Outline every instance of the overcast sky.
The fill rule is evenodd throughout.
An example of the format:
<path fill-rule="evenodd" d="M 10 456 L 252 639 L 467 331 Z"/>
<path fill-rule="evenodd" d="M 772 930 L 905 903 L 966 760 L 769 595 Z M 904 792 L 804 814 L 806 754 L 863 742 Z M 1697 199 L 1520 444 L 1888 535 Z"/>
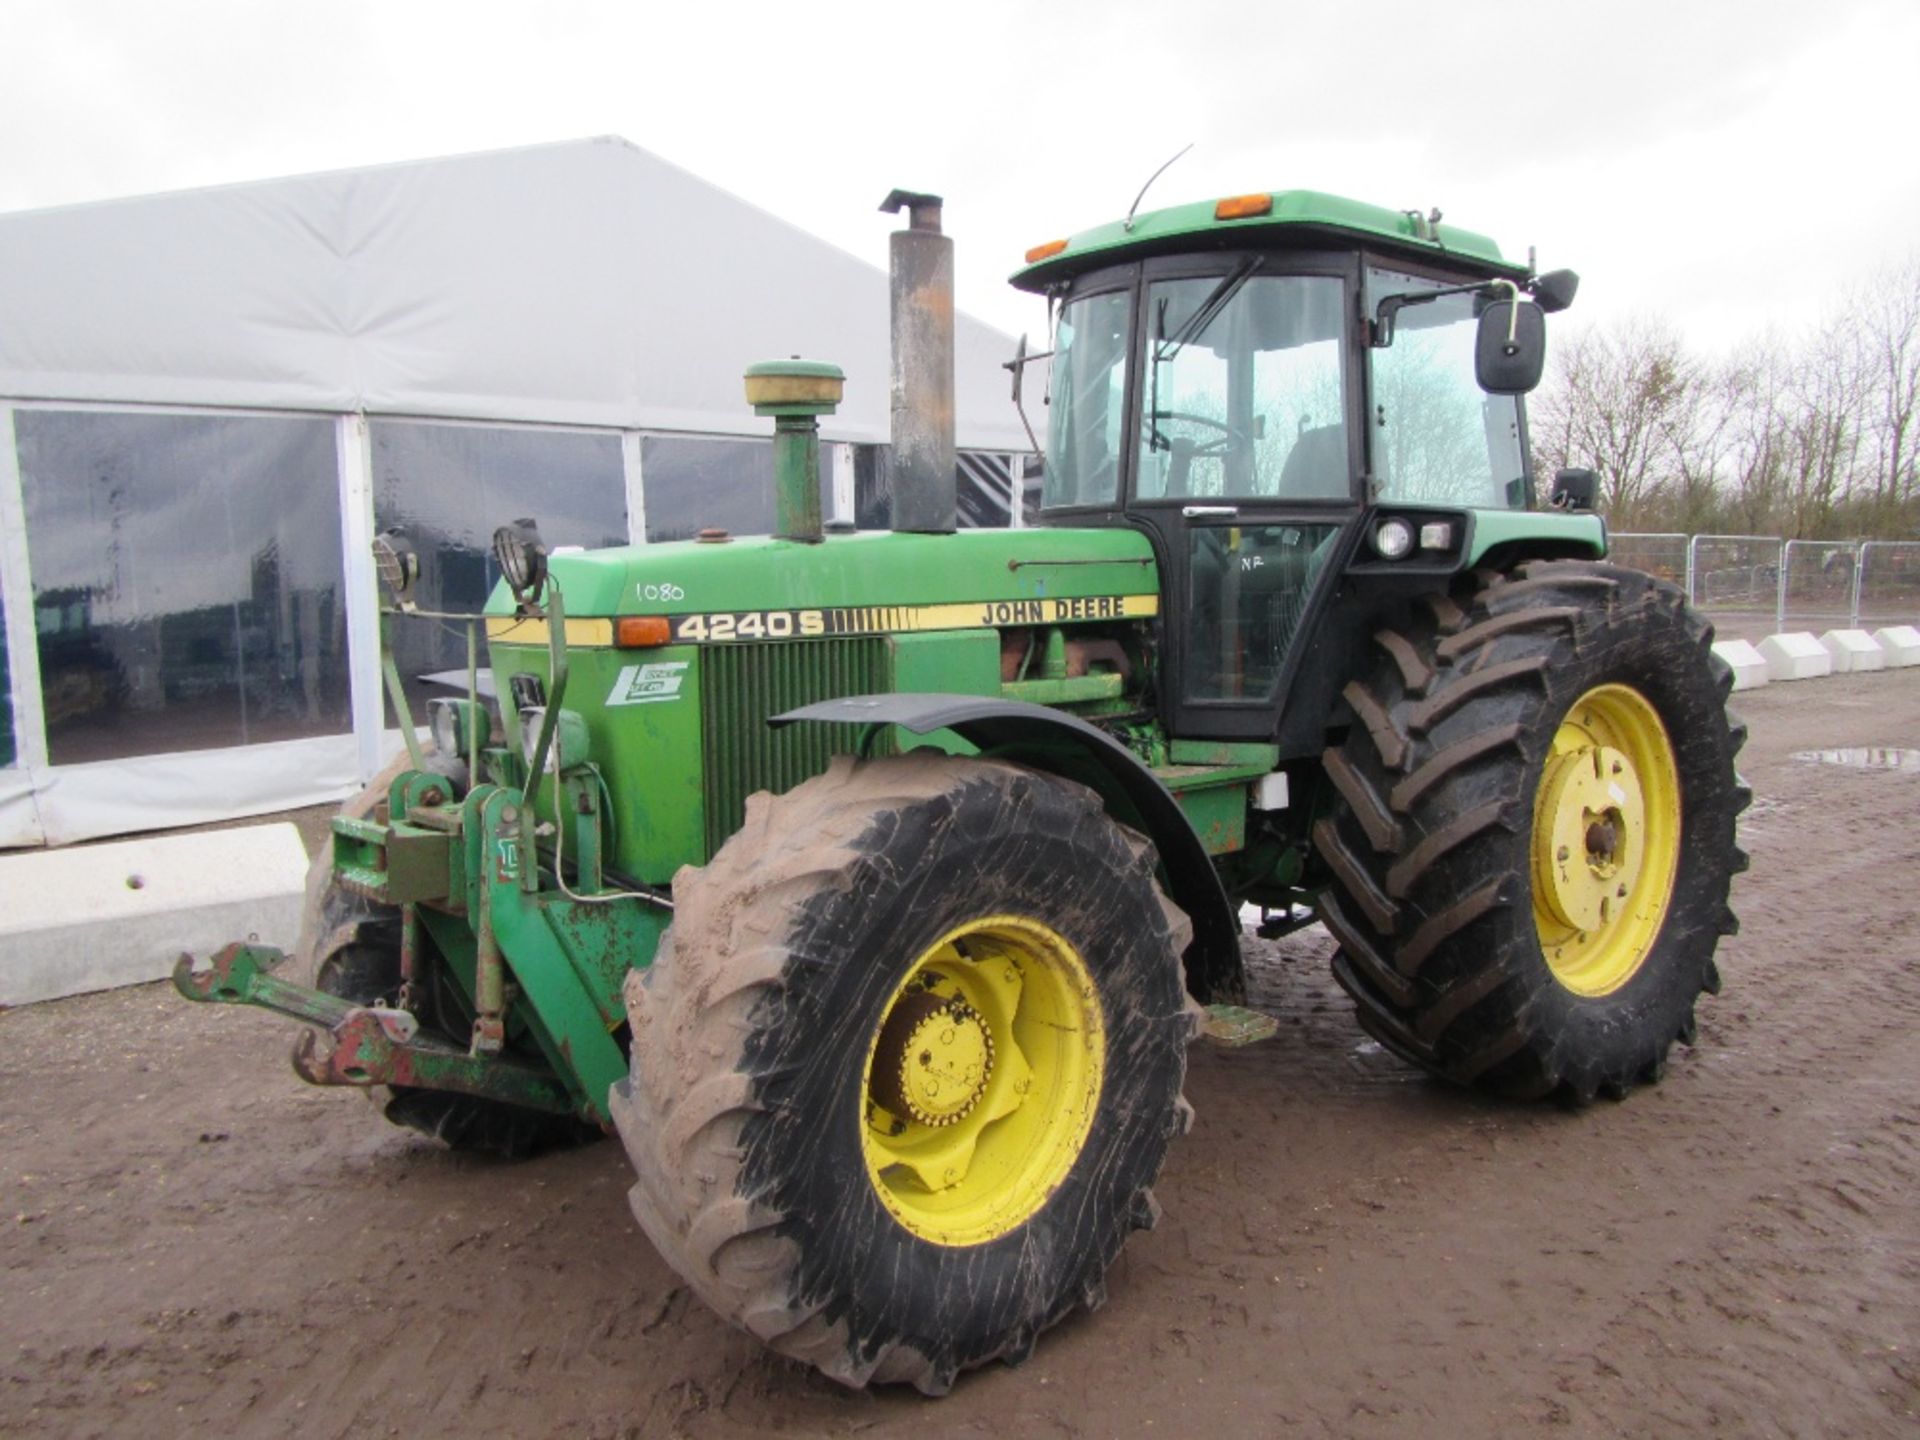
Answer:
<path fill-rule="evenodd" d="M 1146 177 L 1182 144 L 1195 147 L 1154 185 L 1144 208 L 1252 190 L 1316 187 L 1399 208 L 1440 206 L 1447 218 L 1584 277 L 1576 318 L 1665 313 L 1702 348 L 1809 323 L 1848 281 L 1920 249 L 1920 157 L 1914 149 L 1914 73 L 1920 62 L 1920 2 L 1884 0 L 1619 3 L 1293 4 L 1286 0 L 798 4 L 305 0 L 0 0 L 0 210 L 14 210 L 615 133 L 883 267 L 890 221 L 874 209 L 894 185 L 944 194 L 962 307 L 1011 331 L 1042 328 L 1040 306 L 1003 283 L 1027 246 L 1121 216 Z"/>

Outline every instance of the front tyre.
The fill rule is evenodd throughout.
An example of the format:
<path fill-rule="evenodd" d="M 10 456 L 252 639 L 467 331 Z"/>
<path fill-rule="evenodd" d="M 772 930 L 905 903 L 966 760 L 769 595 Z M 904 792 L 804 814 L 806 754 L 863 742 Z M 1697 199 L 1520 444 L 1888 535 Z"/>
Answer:
<path fill-rule="evenodd" d="M 1673 1040 L 1692 1041 L 1696 998 L 1719 987 L 1714 948 L 1737 927 L 1728 900 L 1731 877 L 1745 866 L 1734 825 L 1749 796 L 1733 767 L 1744 733 L 1724 709 L 1731 673 L 1710 651 L 1711 631 L 1672 586 L 1624 566 L 1567 561 L 1531 563 L 1512 573 L 1477 575 L 1452 596 L 1435 596 L 1411 623 L 1377 633 L 1381 664 L 1345 692 L 1357 723 L 1323 759 L 1339 802 L 1313 835 L 1334 882 L 1322 899 L 1322 916 L 1339 945 L 1334 975 L 1355 1001 L 1361 1025 L 1387 1048 L 1439 1075 L 1499 1093 L 1587 1100 L 1660 1078 Z"/>
<path fill-rule="evenodd" d="M 1158 1214 L 1150 1190 L 1170 1139 L 1191 1115 L 1179 1093 L 1192 1024 L 1179 961 L 1190 927 L 1155 885 L 1152 852 L 1080 786 L 1003 762 L 917 755 L 836 766 L 781 797 L 754 796 L 743 827 L 706 866 L 675 878 L 676 919 L 651 967 L 628 978 L 632 1073 L 612 1094 L 613 1115 L 638 1172 L 632 1207 L 655 1247 L 716 1311 L 772 1346 L 851 1386 L 900 1380 L 942 1394 L 959 1371 L 996 1358 L 1022 1360 L 1040 1331 L 1104 1296 L 1106 1273 L 1128 1234 Z"/>

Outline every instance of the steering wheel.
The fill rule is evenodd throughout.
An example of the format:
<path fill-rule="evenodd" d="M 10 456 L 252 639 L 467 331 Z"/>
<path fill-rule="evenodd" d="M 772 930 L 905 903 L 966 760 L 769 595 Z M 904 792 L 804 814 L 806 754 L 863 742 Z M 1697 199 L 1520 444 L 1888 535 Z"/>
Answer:
<path fill-rule="evenodd" d="M 1149 411 L 1147 418 L 1153 444 L 1188 459 L 1220 457 L 1236 446 L 1244 446 L 1249 442 L 1245 432 L 1224 421 L 1194 413 L 1172 410 Z M 1160 429 L 1161 421 L 1178 421 L 1218 432 L 1214 437 L 1199 441 L 1167 436 Z"/>

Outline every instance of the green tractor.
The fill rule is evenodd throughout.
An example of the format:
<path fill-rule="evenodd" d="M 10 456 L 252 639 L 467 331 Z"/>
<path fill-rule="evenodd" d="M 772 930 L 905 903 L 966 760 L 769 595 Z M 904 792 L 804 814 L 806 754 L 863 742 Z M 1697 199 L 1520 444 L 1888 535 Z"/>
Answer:
<path fill-rule="evenodd" d="M 1105 1297 L 1105 1276 L 1130 1231 L 1153 1224 L 1162 1157 L 1193 1116 L 1181 1093 L 1188 1043 L 1202 1028 L 1245 1038 L 1242 907 L 1259 907 L 1264 935 L 1318 919 L 1338 943 L 1334 972 L 1375 1041 L 1433 1075 L 1502 1095 L 1589 1101 L 1656 1080 L 1716 977 L 1745 792 L 1710 631 L 1669 584 L 1609 563 L 1590 473 L 1563 472 L 1538 504 L 1521 397 L 1540 377 L 1546 313 L 1570 303 L 1576 277 L 1508 262 L 1487 239 L 1423 217 L 1304 192 L 1262 193 L 1149 213 L 1034 249 L 1013 283 L 1047 298 L 1052 332 L 1047 460 L 1037 527 L 955 532 L 950 257 L 935 197 L 894 193 L 912 221 L 894 237 L 895 530 L 827 532 L 820 523 L 817 422 L 841 397 L 839 371 L 802 360 L 753 367 L 747 399 L 775 421 L 777 534 L 549 555 L 528 520 L 496 534 L 501 573 L 466 696 L 434 701 L 421 747 L 390 658 L 386 680 L 412 753 L 340 817 L 300 947 L 308 984 L 269 947 L 237 945 L 175 977 L 189 998 L 258 1004 L 309 1022 L 295 1064 L 313 1082 L 387 1088 L 389 1118 L 460 1144 L 519 1154 L 617 1129 L 637 1169 L 632 1208 L 657 1250 L 725 1318 L 848 1385 L 902 1381 L 939 1394 L 968 1366 L 1025 1358 L 1041 1330 Z M 416 567 L 403 536 L 376 544 L 400 623 Z"/>

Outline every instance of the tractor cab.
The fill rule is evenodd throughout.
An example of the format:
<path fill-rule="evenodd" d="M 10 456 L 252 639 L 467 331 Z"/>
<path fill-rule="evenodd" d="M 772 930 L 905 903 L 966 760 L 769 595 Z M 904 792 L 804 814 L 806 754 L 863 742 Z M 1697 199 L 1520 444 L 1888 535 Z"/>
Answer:
<path fill-rule="evenodd" d="M 1047 296 L 1054 328 L 1042 521 L 1053 526 L 1136 526 L 1151 538 L 1164 578 L 1167 612 L 1161 708 L 1173 735 L 1270 740 L 1280 711 L 1325 714 L 1318 686 L 1292 684 L 1343 576 L 1373 571 L 1427 583 L 1459 569 L 1476 527 L 1491 534 L 1501 513 L 1527 509 L 1534 493 L 1520 392 L 1537 380 L 1543 351 L 1540 312 L 1571 299 L 1570 275 L 1523 303 L 1537 277 L 1502 258 L 1492 241 L 1427 219 L 1306 192 L 1282 192 L 1164 210 L 1033 250 L 1014 283 Z"/>

